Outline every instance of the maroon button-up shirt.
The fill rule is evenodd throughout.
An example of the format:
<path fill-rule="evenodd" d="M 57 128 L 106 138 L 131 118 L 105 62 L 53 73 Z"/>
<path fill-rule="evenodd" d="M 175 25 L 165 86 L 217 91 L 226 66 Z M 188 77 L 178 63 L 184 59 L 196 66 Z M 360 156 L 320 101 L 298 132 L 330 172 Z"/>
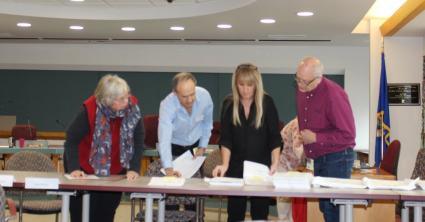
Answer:
<path fill-rule="evenodd" d="M 309 129 L 316 134 L 316 143 L 309 144 L 304 146 L 305 155 L 310 158 L 314 159 L 329 153 L 338 152 L 355 146 L 355 135 L 356 137 L 354 118 L 347 94 L 339 85 L 324 77 L 315 89 L 309 92 L 302 92 L 298 90 L 296 94 L 297 108 L 297 114 L 300 130 Z"/>

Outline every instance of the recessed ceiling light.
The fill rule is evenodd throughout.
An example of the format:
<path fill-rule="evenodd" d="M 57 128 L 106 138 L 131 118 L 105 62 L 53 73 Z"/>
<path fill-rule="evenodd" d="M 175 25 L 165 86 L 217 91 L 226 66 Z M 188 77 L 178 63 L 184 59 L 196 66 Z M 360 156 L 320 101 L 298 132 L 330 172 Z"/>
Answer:
<path fill-rule="evenodd" d="M 86 0 L 69 0 L 72 2 L 84 2 Z"/>
<path fill-rule="evenodd" d="M 20 27 L 29 27 L 33 26 L 29 23 L 23 22 L 17 23 L 17 26 Z"/>
<path fill-rule="evenodd" d="M 172 26 L 171 28 L 170 26 L 170 30 L 177 31 L 182 31 L 186 29 L 182 26 Z"/>
<path fill-rule="evenodd" d="M 219 24 L 218 23 L 217 28 L 224 29 L 228 29 L 232 28 L 232 25 L 230 24 Z"/>
<path fill-rule="evenodd" d="M 75 30 L 82 30 L 85 28 L 82 26 L 77 25 L 73 25 L 69 27 L 70 29 Z"/>
<path fill-rule="evenodd" d="M 124 31 L 131 32 L 136 30 L 136 28 L 134 27 L 122 27 L 121 30 Z"/>
<path fill-rule="evenodd" d="M 276 20 L 268 18 L 266 19 L 261 19 L 260 22 L 266 24 L 272 24 L 276 22 Z"/>
<path fill-rule="evenodd" d="M 301 11 L 296 14 L 299 16 L 305 17 L 312 16 L 315 14 L 313 12 L 307 11 Z"/>

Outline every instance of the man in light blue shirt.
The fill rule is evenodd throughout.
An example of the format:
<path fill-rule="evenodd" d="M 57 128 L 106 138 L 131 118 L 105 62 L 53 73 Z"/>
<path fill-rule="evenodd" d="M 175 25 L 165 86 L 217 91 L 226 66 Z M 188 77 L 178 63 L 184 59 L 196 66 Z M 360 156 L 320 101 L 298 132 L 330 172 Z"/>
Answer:
<path fill-rule="evenodd" d="M 176 75 L 173 79 L 173 91 L 161 101 L 159 115 L 158 137 L 159 143 L 159 150 L 162 166 L 165 170 L 167 176 L 181 176 L 180 172 L 174 170 L 172 163 L 173 156 L 178 156 L 189 150 L 193 153 L 195 157 L 203 154 L 208 144 L 211 135 L 212 123 L 213 103 L 209 92 L 204 88 L 196 86 L 196 79 L 191 73 L 183 72 Z M 194 147 L 199 147 L 195 154 L 193 152 Z"/>

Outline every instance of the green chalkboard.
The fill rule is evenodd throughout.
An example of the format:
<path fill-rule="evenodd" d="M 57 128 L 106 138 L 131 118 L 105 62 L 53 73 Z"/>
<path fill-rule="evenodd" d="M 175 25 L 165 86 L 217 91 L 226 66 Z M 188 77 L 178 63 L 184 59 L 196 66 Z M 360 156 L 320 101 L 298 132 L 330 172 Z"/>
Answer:
<path fill-rule="evenodd" d="M 171 90 L 171 80 L 175 73 L 159 72 L 121 72 L 87 71 L 39 70 L 0 70 L 0 115 L 17 115 L 17 124 L 24 124 L 29 123 L 35 125 L 39 131 L 63 131 L 72 120 L 80 108 L 83 101 L 92 94 L 99 79 L 107 73 L 115 73 L 127 80 L 131 88 L 133 94 L 139 98 L 142 114 L 157 114 L 160 102 Z M 287 122 L 295 116 L 295 98 L 294 75 L 284 74 L 263 74 L 264 88 L 273 98 L 278 109 L 281 121 Z M 231 73 L 194 73 L 198 81 L 198 85 L 207 89 L 213 98 L 214 106 L 214 119 L 219 119 L 219 112 L 222 99 L 231 92 Z M 343 86 L 344 81 L 344 74 L 326 76 Z"/>

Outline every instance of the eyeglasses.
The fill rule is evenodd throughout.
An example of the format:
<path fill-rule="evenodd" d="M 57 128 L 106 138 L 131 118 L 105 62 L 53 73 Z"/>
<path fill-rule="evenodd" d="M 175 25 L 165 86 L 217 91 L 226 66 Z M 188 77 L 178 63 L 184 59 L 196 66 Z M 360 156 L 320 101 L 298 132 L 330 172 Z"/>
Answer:
<path fill-rule="evenodd" d="M 313 80 L 307 81 L 303 80 L 299 78 L 296 75 L 294 79 L 297 84 L 303 84 L 306 88 L 312 84 L 315 80 L 320 78 L 319 76 L 312 79 Z"/>

